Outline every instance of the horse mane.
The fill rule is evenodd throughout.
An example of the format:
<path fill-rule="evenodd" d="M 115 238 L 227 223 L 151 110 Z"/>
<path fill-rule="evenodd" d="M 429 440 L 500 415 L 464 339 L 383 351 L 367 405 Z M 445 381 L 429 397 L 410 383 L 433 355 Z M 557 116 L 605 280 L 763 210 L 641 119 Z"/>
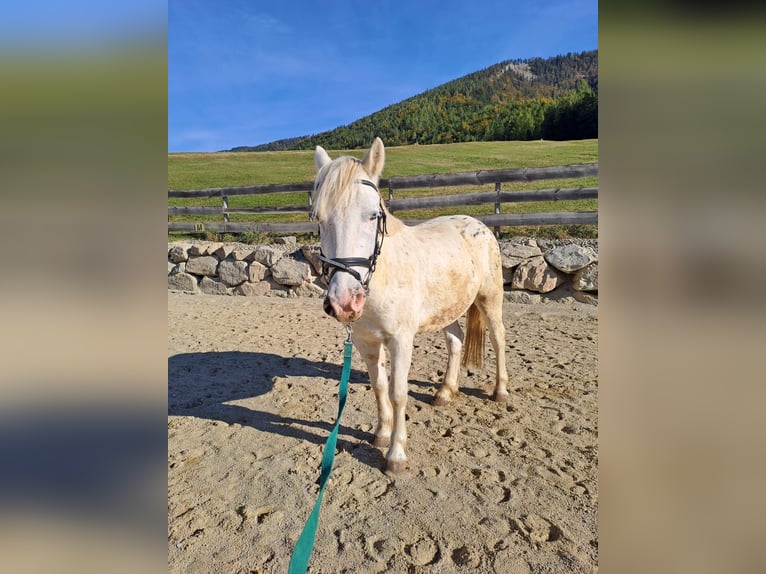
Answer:
<path fill-rule="evenodd" d="M 347 156 L 341 156 L 320 169 L 317 175 L 314 188 L 313 206 L 311 216 L 320 219 L 329 213 L 346 208 L 351 204 L 353 199 L 352 194 L 348 192 L 355 177 L 368 177 L 365 172 L 359 159 Z"/>

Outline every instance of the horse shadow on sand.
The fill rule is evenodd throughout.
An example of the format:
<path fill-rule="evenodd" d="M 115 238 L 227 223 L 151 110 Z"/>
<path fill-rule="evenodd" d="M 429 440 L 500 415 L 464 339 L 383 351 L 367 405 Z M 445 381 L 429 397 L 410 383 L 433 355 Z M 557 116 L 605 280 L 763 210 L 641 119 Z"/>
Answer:
<path fill-rule="evenodd" d="M 334 425 L 334 420 L 309 420 L 280 415 L 264 410 L 258 410 L 230 403 L 235 401 L 262 396 L 274 391 L 274 381 L 279 378 L 312 377 L 323 380 L 340 381 L 342 365 L 308 360 L 298 357 L 286 357 L 270 353 L 226 351 L 177 354 L 168 358 L 168 416 L 191 416 L 233 424 L 246 425 L 263 432 L 323 445 Z M 338 449 L 349 453 L 362 463 L 378 468 L 385 467 L 384 452 L 372 446 L 373 434 L 340 423 L 337 445 Z M 349 385 L 369 385 L 369 378 L 367 372 L 352 368 Z M 411 391 L 410 395 L 414 400 L 430 403 L 433 395 Z M 409 381 L 420 387 L 434 387 L 432 383 Z M 374 411 L 369 413 L 369 422 L 374 425 L 377 415 Z M 337 387 L 327 387 L 327 393 L 337 393 Z"/>

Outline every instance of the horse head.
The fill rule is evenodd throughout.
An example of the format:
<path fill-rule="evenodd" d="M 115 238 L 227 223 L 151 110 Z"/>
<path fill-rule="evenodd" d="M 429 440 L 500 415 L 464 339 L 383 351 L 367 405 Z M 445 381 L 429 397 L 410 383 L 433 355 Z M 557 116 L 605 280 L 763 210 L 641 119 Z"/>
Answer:
<path fill-rule="evenodd" d="M 371 147 L 361 161 L 345 156 L 332 160 L 322 146 L 317 146 L 314 154 L 315 164 L 318 170 L 315 186 L 315 195 L 312 213 L 319 223 L 321 249 L 328 289 L 324 304 L 325 312 L 345 324 L 358 320 L 362 315 L 372 277 L 385 233 L 386 212 L 379 194 L 377 186 L 385 161 L 384 145 L 380 138 L 376 138 Z"/>

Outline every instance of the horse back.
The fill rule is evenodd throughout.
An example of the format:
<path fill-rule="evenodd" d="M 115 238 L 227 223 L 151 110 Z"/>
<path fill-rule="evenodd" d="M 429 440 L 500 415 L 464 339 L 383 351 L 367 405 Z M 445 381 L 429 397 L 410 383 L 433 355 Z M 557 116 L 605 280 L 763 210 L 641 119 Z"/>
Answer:
<path fill-rule="evenodd" d="M 492 232 L 480 221 L 469 216 L 458 215 L 435 218 L 403 230 L 384 244 L 384 264 L 378 269 L 385 273 L 385 288 L 387 301 L 396 302 L 387 312 L 399 314 L 402 321 L 409 322 L 419 331 L 440 330 L 461 317 L 478 297 L 484 297 L 502 290 L 502 271 L 498 244 Z"/>
<path fill-rule="evenodd" d="M 480 273 L 482 278 L 495 275 L 498 271 L 502 278 L 502 270 L 500 264 L 500 253 L 498 243 L 490 229 L 478 219 L 465 215 L 441 216 L 412 227 L 413 234 L 418 236 L 423 244 L 436 245 L 438 250 L 450 256 L 451 261 L 447 264 L 441 261 L 431 259 L 435 265 L 452 268 L 470 269 L 472 274 Z"/>

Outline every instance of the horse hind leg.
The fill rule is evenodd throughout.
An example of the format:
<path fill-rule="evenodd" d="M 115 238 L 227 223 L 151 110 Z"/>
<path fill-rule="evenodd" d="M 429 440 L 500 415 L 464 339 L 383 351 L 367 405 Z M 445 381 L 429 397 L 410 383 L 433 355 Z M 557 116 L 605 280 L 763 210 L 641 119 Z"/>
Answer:
<path fill-rule="evenodd" d="M 437 406 L 443 406 L 450 402 L 458 392 L 458 379 L 460 372 L 460 359 L 464 335 L 459 323 L 455 321 L 443 330 L 445 337 L 448 353 L 448 359 L 445 373 L 442 384 L 433 399 L 433 404 Z"/>
<path fill-rule="evenodd" d="M 477 299 L 477 303 L 487 325 L 492 346 L 496 356 L 496 383 L 492 399 L 498 402 L 506 402 L 509 394 L 507 388 L 509 379 L 506 366 L 505 347 L 505 327 L 503 323 L 503 299 L 502 288 L 488 297 Z"/>

